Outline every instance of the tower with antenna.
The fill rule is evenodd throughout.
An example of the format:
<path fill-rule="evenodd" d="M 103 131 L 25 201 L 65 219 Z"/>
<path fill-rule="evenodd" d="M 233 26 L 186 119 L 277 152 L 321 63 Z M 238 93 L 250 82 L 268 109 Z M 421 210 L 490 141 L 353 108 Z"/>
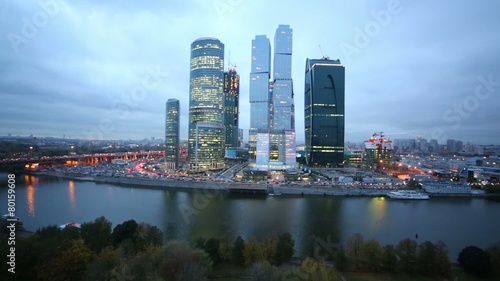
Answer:
<path fill-rule="evenodd" d="M 240 78 L 236 70 L 236 65 L 231 64 L 230 55 L 230 50 L 228 56 L 228 71 L 224 72 L 224 114 L 225 136 L 225 147 L 238 147 L 239 125 L 238 126 L 239 118 L 239 80 Z"/>
<path fill-rule="evenodd" d="M 325 54 L 322 49 L 320 44 L 318 44 L 318 46 L 322 55 L 322 59 L 329 60 L 329 57 L 326 55 Z"/>

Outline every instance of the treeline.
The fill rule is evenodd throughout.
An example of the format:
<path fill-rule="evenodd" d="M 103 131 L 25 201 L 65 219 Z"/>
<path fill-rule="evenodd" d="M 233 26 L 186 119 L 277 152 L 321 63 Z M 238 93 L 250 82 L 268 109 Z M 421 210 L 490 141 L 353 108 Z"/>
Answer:
<path fill-rule="evenodd" d="M 466 247 L 460 252 L 458 257 L 458 261 L 461 267 L 467 272 L 478 277 L 495 278 L 496 280 L 500 280 L 500 245 L 495 245 L 497 246 L 492 246 L 484 250 L 475 246 L 470 246 Z"/>
<path fill-rule="evenodd" d="M 320 243 L 316 237 L 311 245 L 309 256 L 294 266 L 291 262 L 293 257 L 295 242 L 289 232 L 278 235 L 269 235 L 262 239 L 250 238 L 246 241 L 241 237 L 227 233 L 218 238 L 201 237 L 190 243 L 176 240 L 164 242 L 163 232 L 155 226 L 130 220 L 117 225 L 112 230 L 112 224 L 102 216 L 91 222 L 82 224 L 81 228 L 69 227 L 62 229 L 56 226 L 43 227 L 28 237 L 16 237 L 16 249 L 15 274 L 9 273 L 6 255 L 2 254 L 0 280 L 102 281 L 119 280 L 140 281 L 157 280 L 207 280 L 214 266 L 232 265 L 241 269 L 249 280 L 323 280 L 328 281 L 341 280 L 341 272 L 346 271 L 404 273 L 411 276 L 422 276 L 452 278 L 452 273 L 446 245 L 442 242 L 434 243 L 427 241 L 420 244 L 410 239 L 404 239 L 396 245 L 380 245 L 375 239 L 366 240 L 359 234 L 351 236 L 344 244 Z M 470 246 L 464 249 L 459 256 L 459 262 L 466 272 L 482 277 L 500 276 L 500 248 L 494 246 L 485 250 Z M 0 253 L 7 253 L 11 246 L 4 240 L 0 241 Z"/>
<path fill-rule="evenodd" d="M 420 244 L 413 240 L 409 239 L 402 240 L 396 245 L 388 245 L 382 246 L 378 241 L 371 239 L 366 241 L 361 234 L 355 234 L 347 239 L 345 245 L 336 245 L 333 249 L 329 249 L 335 263 L 337 269 L 341 271 L 376 272 L 403 273 L 413 276 L 420 275 L 432 277 L 439 277 L 450 278 L 452 266 L 449 260 L 447 248 L 443 242 L 434 243 L 427 241 Z M 321 253 L 321 249 L 316 251 L 317 253 Z"/>

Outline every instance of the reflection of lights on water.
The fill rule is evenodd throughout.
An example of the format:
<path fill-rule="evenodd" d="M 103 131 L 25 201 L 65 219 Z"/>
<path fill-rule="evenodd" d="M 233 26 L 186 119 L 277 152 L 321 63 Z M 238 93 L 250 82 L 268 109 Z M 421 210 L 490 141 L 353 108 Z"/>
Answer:
<path fill-rule="evenodd" d="M 75 189 L 74 181 L 70 180 L 68 186 L 69 195 L 70 205 L 70 206 L 73 211 L 76 207 Z"/>
<path fill-rule="evenodd" d="M 25 175 L 24 178 L 25 183 L 28 185 L 32 185 L 37 184 L 37 178 L 35 176 L 31 175 Z"/>
<path fill-rule="evenodd" d="M 375 230 L 379 229 L 381 225 L 381 222 L 385 219 L 386 215 L 387 207 L 387 202 L 384 197 L 376 197 L 371 200 L 370 205 L 369 211 L 371 218 L 370 223 L 371 221 L 371 227 Z"/>
<path fill-rule="evenodd" d="M 28 210 L 28 214 L 33 217 L 35 216 L 35 188 L 31 183 L 27 188 L 27 200 Z"/>

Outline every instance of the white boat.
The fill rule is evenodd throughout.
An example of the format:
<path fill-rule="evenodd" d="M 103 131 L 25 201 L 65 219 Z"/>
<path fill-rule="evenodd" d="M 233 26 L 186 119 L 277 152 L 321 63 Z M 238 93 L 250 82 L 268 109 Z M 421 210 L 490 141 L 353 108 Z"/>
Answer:
<path fill-rule="evenodd" d="M 69 222 L 59 226 L 59 230 L 60 228 L 61 230 L 66 228 L 67 227 L 72 227 L 80 229 L 81 228 L 81 224 L 73 222 Z"/>
<path fill-rule="evenodd" d="M 427 200 L 429 199 L 429 195 L 424 193 L 420 193 L 412 190 L 399 190 L 397 191 L 393 191 L 388 193 L 387 195 L 392 199 L 404 199 L 423 200 Z"/>

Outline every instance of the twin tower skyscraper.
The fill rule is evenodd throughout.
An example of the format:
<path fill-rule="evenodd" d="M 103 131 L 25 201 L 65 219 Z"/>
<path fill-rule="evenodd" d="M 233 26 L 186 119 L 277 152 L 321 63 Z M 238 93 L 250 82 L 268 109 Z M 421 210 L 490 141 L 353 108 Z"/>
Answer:
<path fill-rule="evenodd" d="M 250 156 L 255 162 L 254 169 L 261 170 L 294 168 L 296 163 L 295 138 L 295 127 L 293 93 L 293 83 L 291 74 L 292 64 L 292 29 L 287 25 L 279 25 L 275 35 L 273 70 L 271 74 L 271 48 L 269 39 L 263 35 L 256 36 L 252 43 L 252 57 L 250 79 L 250 111 L 249 150 Z M 236 146 L 238 134 L 238 121 L 239 77 L 234 69 L 224 73 L 224 45 L 216 38 L 201 38 L 194 41 L 191 46 L 189 113 L 188 154 L 191 169 L 196 169 L 200 170 L 221 168 L 224 164 L 225 147 Z"/>
<path fill-rule="evenodd" d="M 255 159 L 254 170 L 281 170 L 294 168 L 296 163 L 295 134 L 295 117 L 294 110 L 292 70 L 293 31 L 289 25 L 279 25 L 275 33 L 274 42 L 273 70 L 271 74 L 271 49 L 270 40 L 264 35 L 258 35 L 252 42 L 252 58 L 250 78 L 250 114 L 249 153 L 251 158 Z"/>

